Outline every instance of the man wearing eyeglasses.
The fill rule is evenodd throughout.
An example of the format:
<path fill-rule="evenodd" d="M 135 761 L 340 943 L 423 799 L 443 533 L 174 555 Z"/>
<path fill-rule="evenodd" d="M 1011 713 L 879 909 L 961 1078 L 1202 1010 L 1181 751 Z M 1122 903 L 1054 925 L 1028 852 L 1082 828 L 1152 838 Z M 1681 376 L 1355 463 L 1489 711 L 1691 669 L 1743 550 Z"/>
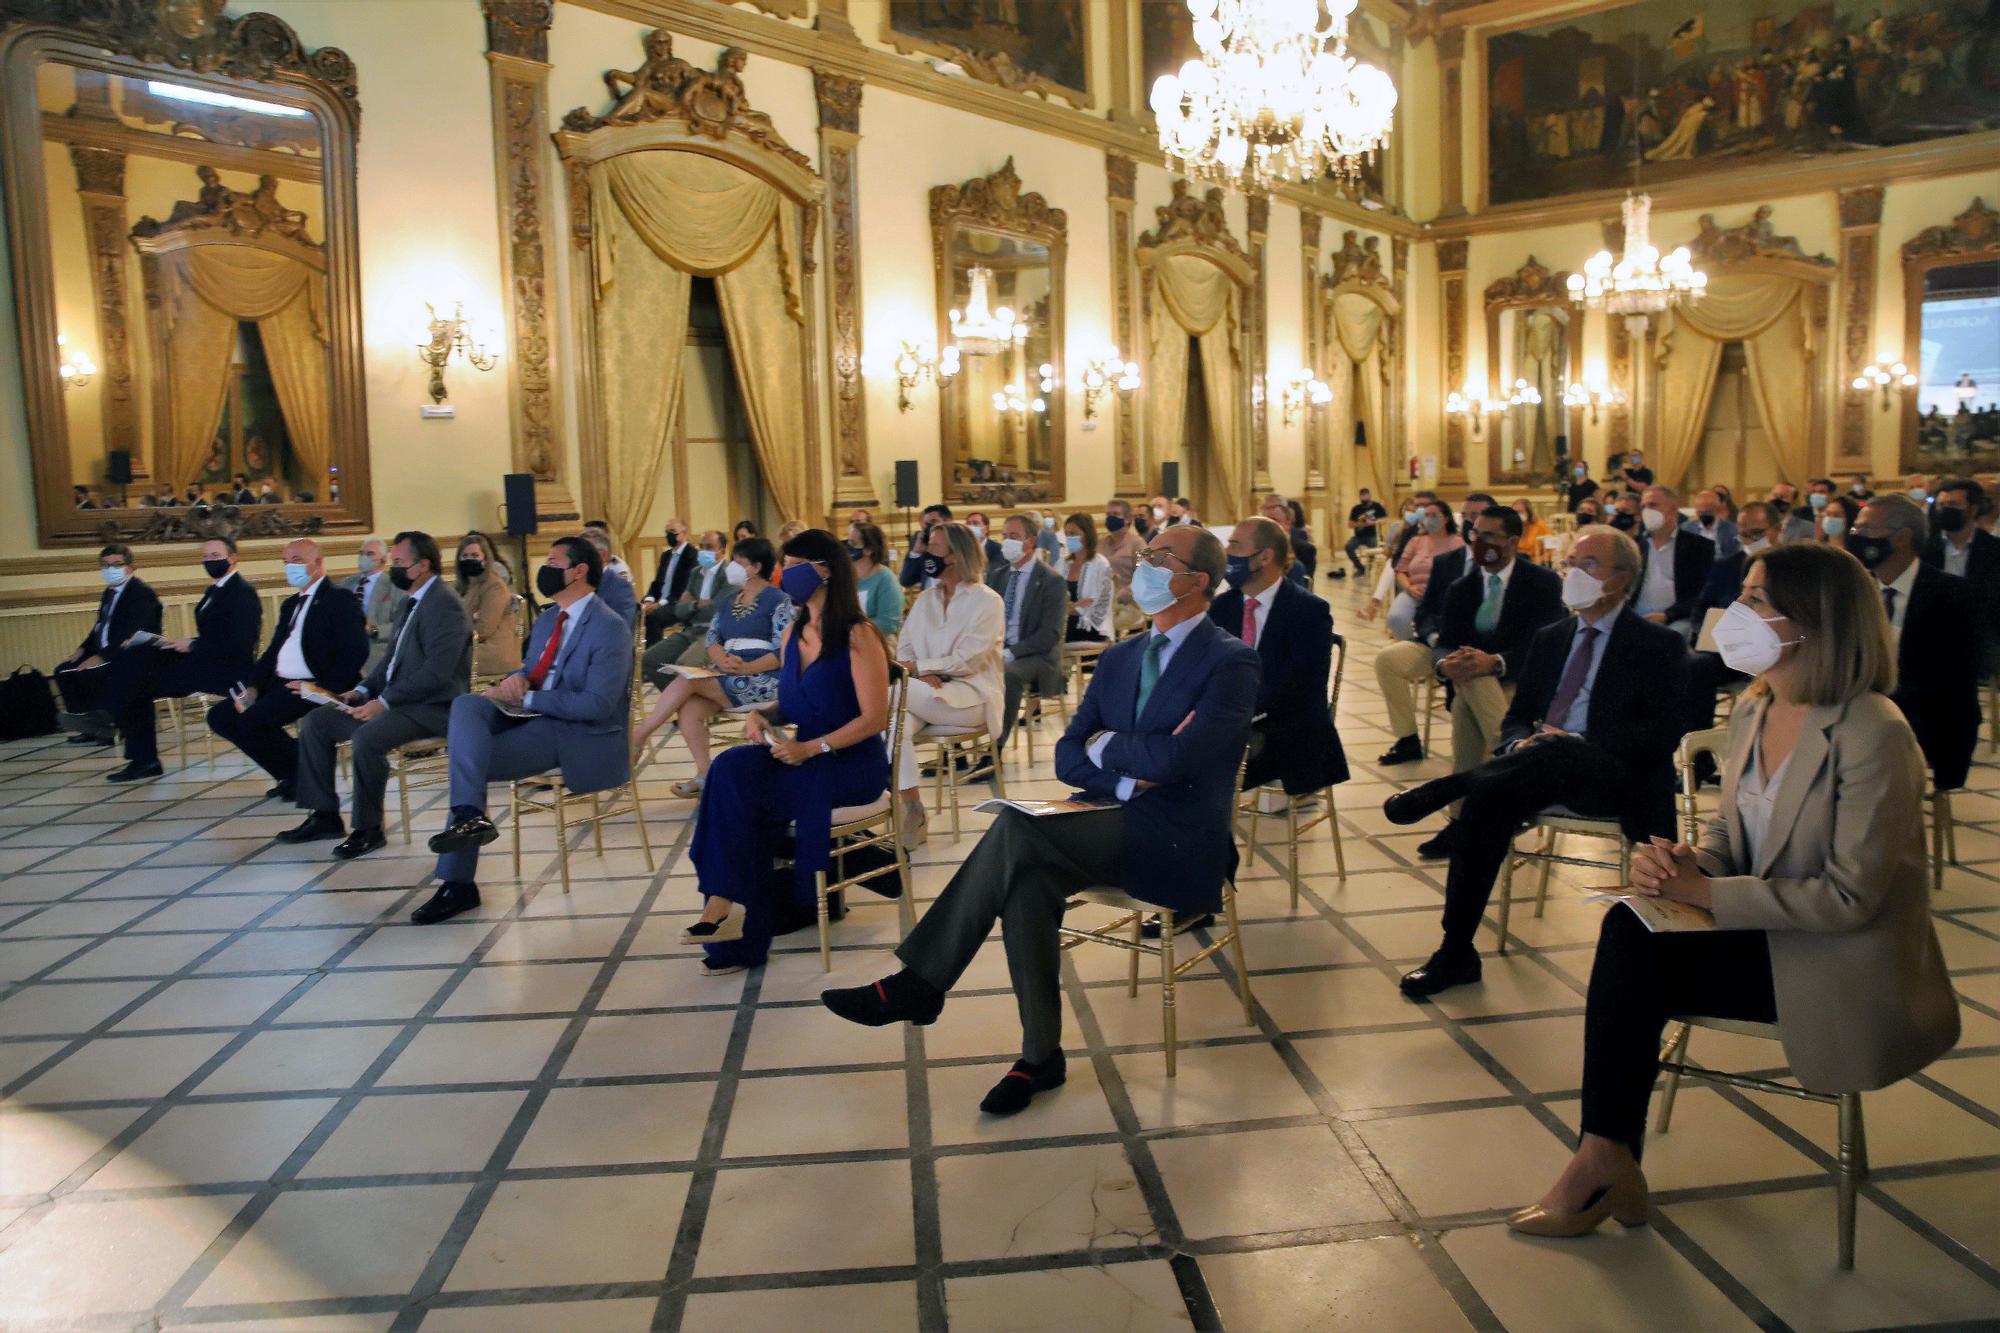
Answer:
<path fill-rule="evenodd" d="M 952 988 L 997 923 L 1003 925 L 1011 979 L 1024 1024 L 1022 1056 L 980 1104 L 987 1114 L 1011 1115 L 1065 1080 L 1058 973 L 1061 916 L 1068 896 L 1090 886 L 1113 886 L 1178 915 L 1213 913 L 1238 860 L 1230 820 L 1238 767 L 1248 739 L 1260 675 L 1258 652 L 1211 620 L 1207 612 L 1226 570 L 1225 549 L 1213 533 L 1189 525 L 1156 530 L 1135 567 L 1131 594 L 1152 622 L 1151 632 L 1107 647 L 1076 714 L 1056 748 L 1057 776 L 1103 808 L 1040 816 L 1005 809 L 897 952 L 905 969 L 868 986 L 823 992 L 822 1000 L 836 1015 L 867 1026 L 934 1022 Z"/>

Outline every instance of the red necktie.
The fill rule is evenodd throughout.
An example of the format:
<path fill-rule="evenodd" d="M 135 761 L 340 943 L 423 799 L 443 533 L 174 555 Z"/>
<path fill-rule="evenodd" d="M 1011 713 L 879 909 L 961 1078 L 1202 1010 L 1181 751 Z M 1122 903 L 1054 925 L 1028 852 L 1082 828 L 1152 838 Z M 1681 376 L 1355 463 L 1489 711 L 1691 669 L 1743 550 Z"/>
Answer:
<path fill-rule="evenodd" d="M 1241 631 L 1241 639 L 1254 647 L 1256 643 L 1256 615 L 1258 604 L 1253 598 L 1246 598 L 1244 604 L 1244 613 Z"/>
<path fill-rule="evenodd" d="M 541 689 L 554 662 L 562 640 L 567 619 L 567 610 L 562 610 L 542 653 L 528 676 L 530 689 Z"/>

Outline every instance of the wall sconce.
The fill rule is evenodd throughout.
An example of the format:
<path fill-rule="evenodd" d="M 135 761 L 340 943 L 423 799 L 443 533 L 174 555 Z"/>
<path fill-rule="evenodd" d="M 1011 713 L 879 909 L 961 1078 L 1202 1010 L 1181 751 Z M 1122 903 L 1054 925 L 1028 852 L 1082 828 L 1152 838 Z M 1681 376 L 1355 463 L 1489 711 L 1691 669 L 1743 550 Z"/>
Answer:
<path fill-rule="evenodd" d="M 1106 394 L 1115 391 L 1126 398 L 1140 387 L 1140 372 L 1137 363 L 1124 360 L 1115 346 L 1088 360 L 1083 376 L 1084 404 L 1084 421 L 1094 421 L 1100 402 Z"/>
<path fill-rule="evenodd" d="M 1465 421 L 1473 438 L 1482 439 L 1487 415 L 1504 411 L 1508 404 L 1502 400 L 1490 400 L 1481 395 L 1473 395 L 1469 390 L 1464 394 L 1454 390 L 1448 394 L 1443 407 L 1444 414 L 1448 417 L 1456 416 Z"/>
<path fill-rule="evenodd" d="M 57 341 L 58 369 L 64 389 L 81 388 L 88 384 L 98 369 L 95 363 L 85 354 L 72 354 L 68 351 L 66 336 L 58 335 Z"/>
<path fill-rule="evenodd" d="M 1310 370 L 1303 368 L 1289 375 L 1282 387 L 1282 425 L 1292 427 L 1310 407 L 1319 407 L 1331 402 L 1332 390 Z"/>
<path fill-rule="evenodd" d="M 444 320 L 437 315 L 435 307 L 426 302 L 428 316 L 428 341 L 417 346 L 420 362 L 430 368 L 428 391 L 433 405 L 423 410 L 426 416 L 448 416 L 453 414 L 446 404 L 446 392 L 443 375 L 445 366 L 454 359 L 466 363 L 483 372 L 491 370 L 498 360 L 498 352 L 490 353 L 475 340 L 462 311 L 462 303 L 455 303 L 452 317 Z"/>
<path fill-rule="evenodd" d="M 1864 397 L 1872 391 L 1879 393 L 1881 411 L 1890 409 L 1892 386 L 1908 393 L 1915 390 L 1919 379 L 1902 361 L 1886 367 L 1878 362 L 1872 362 L 1851 381 L 1850 387 L 1853 392 Z"/>
<path fill-rule="evenodd" d="M 1622 389 L 1599 382 L 1571 382 L 1565 386 L 1563 402 L 1567 409 L 1587 409 L 1589 422 L 1594 425 L 1599 422 L 1601 408 L 1608 405 L 1614 407 L 1622 405 L 1625 400 Z"/>
<path fill-rule="evenodd" d="M 933 380 L 940 388 L 958 373 L 961 366 L 959 349 L 949 344 L 936 356 L 914 342 L 905 339 L 893 364 L 898 384 L 898 410 L 904 414 L 914 409 L 914 402 L 909 395 L 926 380 Z"/>
<path fill-rule="evenodd" d="M 992 394 L 993 409 L 1004 415 L 1024 416 L 1028 413 L 1045 414 L 1047 410 L 1046 398 L 1039 396 L 1028 398 L 1022 385 L 1010 384 Z M 1044 378 L 1042 385 L 1049 385 L 1053 382 Z"/>
<path fill-rule="evenodd" d="M 1517 378 L 1506 401 L 1508 407 L 1539 406 L 1543 400 L 1539 390 L 1522 378 Z"/>

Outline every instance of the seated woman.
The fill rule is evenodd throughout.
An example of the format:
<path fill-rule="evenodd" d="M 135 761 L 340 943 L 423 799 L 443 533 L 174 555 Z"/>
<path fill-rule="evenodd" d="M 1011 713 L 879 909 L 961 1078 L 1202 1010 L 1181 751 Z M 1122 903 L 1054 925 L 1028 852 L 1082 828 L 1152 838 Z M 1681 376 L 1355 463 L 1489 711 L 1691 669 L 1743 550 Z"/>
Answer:
<path fill-rule="evenodd" d="M 903 590 L 893 570 L 885 535 L 875 523 L 864 521 L 851 526 L 848 552 L 854 563 L 857 591 L 863 612 L 885 639 L 893 639 L 899 631 L 903 614 Z"/>
<path fill-rule="evenodd" d="M 1694 848 L 1658 840 L 1636 850 L 1631 873 L 1636 890 L 1712 911 L 1715 931 L 1654 934 L 1630 910 L 1614 905 L 1604 919 L 1587 992 L 1579 1148 L 1546 1196 L 1509 1218 L 1517 1231 L 1544 1236 L 1581 1236 L 1612 1215 L 1629 1227 L 1646 1220 L 1646 1182 L 1638 1163 L 1663 1030 L 1670 1015 L 1704 1016 L 1777 1023 L 1788 1065 L 1805 1088 L 1830 1094 L 1880 1089 L 1921 1069 L 1957 1042 L 1958 1010 L 1929 914 L 1924 846 L 1924 764 L 1911 730 L 1890 698 L 1895 661 L 1883 605 L 1862 566 L 1842 549 L 1803 541 L 1758 554 L 1716 635 L 1727 664 L 1756 678 L 1732 716 L 1720 807 Z"/>
<path fill-rule="evenodd" d="M 1544 563 L 1544 552 L 1541 544 L 1542 538 L 1551 535 L 1547 525 L 1540 520 L 1531 501 L 1525 498 L 1519 498 L 1512 502 L 1512 507 L 1523 517 L 1524 531 L 1518 545 L 1519 553 L 1533 562 Z"/>
<path fill-rule="evenodd" d="M 1449 505 L 1440 500 L 1427 500 L 1422 507 L 1417 534 L 1406 543 L 1394 566 L 1397 594 L 1388 611 L 1387 630 L 1393 639 L 1408 640 L 1414 636 L 1415 617 L 1429 580 L 1431 566 L 1438 557 L 1463 546 Z"/>
<path fill-rule="evenodd" d="M 1824 507 L 1817 511 L 1817 540 L 1844 548 L 1845 539 L 1859 517 L 1861 505 L 1849 497 L 1832 496 Z"/>
<path fill-rule="evenodd" d="M 497 678 L 517 670 L 522 666 L 522 636 L 513 612 L 513 592 L 490 540 L 483 532 L 471 531 L 460 540 L 456 555 L 457 592 L 468 610 L 474 641 L 473 674 L 475 678 Z"/>
<path fill-rule="evenodd" d="M 1110 636 L 1113 608 L 1110 562 L 1097 551 L 1096 524 L 1089 513 L 1080 512 L 1069 515 L 1064 526 L 1065 557 L 1061 566 L 1072 603 L 1065 636 L 1067 642 L 1105 642 Z"/>
<path fill-rule="evenodd" d="M 1004 709 L 1003 649 L 1006 615 L 1002 596 L 983 583 L 986 555 L 965 524 L 945 522 L 933 525 L 921 540 L 923 576 L 934 581 L 908 609 L 897 645 L 897 659 L 911 675 L 907 707 L 913 733 L 920 723 L 985 727 L 997 738 Z M 925 810 L 919 792 L 920 772 L 913 743 L 906 733 L 897 762 L 896 783 L 904 804 L 904 838 L 910 848 L 921 844 L 927 836 Z"/>
<path fill-rule="evenodd" d="M 782 631 L 775 711 L 769 703 L 751 711 L 746 720 L 747 744 L 732 747 L 716 759 L 701 797 L 690 851 L 706 901 L 701 918 L 683 938 L 706 945 L 703 973 L 719 977 L 765 963 L 772 938 L 816 919 L 814 875 L 828 866 L 832 810 L 874 802 L 887 790 L 888 659 L 881 637 L 860 611 L 850 559 L 831 533 L 811 528 L 787 541 L 779 587 L 795 611 Z M 794 859 L 790 897 L 773 894 L 772 882 L 775 857 L 788 847 Z"/>
<path fill-rule="evenodd" d="M 674 784 L 670 793 L 684 799 L 700 795 L 711 763 L 706 720 L 720 711 L 747 711 L 768 704 L 777 697 L 780 660 L 776 645 L 793 617 L 793 603 L 770 581 L 776 559 L 770 543 L 754 536 L 736 543 L 724 575 L 732 590 L 726 598 L 720 598 L 706 633 L 706 651 L 717 676 L 694 679 L 677 674 L 668 684 L 634 737 L 635 753 L 667 721 L 674 718 L 695 762 L 695 778 Z"/>

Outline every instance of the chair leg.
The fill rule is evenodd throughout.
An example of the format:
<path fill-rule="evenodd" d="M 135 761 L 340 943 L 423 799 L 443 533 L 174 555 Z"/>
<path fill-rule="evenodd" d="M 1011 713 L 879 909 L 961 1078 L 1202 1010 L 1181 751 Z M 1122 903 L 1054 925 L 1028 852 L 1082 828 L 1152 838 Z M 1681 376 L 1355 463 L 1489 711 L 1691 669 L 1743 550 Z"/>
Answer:
<path fill-rule="evenodd" d="M 400 755 L 396 759 L 396 773 L 400 814 L 402 825 L 402 839 L 407 846 L 411 840 L 411 824 L 408 791 L 408 775 L 404 761 Z"/>
<path fill-rule="evenodd" d="M 517 882 L 521 879 L 522 871 L 521 846 L 521 809 L 519 782 L 509 782 L 509 795 L 511 818 L 513 874 Z"/>
<path fill-rule="evenodd" d="M 1950 790 L 1939 793 L 1942 815 L 1947 862 L 1955 866 L 1960 864 L 1956 848 L 1956 836 L 1955 817 Z"/>
<path fill-rule="evenodd" d="M 933 801 L 932 806 L 935 811 L 942 815 L 944 808 L 945 767 L 954 761 L 949 744 L 940 743 L 934 753 Z"/>
<path fill-rule="evenodd" d="M 1655 1133 L 1664 1134 L 1669 1131 L 1671 1116 L 1681 1079 L 1679 1072 L 1670 1070 L 1666 1074 L 1656 1118 Z M 1661 1060 L 1677 1063 L 1685 1062 L 1691 1030 L 1688 1024 L 1679 1024 L 1675 1032 L 1669 1039 Z"/>
<path fill-rule="evenodd" d="M 1256 805 L 1253 793 L 1245 793 L 1253 797 L 1249 808 L 1243 812 L 1247 820 L 1248 829 L 1247 842 L 1247 855 L 1245 859 L 1254 863 L 1257 853 L 1261 826 L 1262 812 Z"/>
<path fill-rule="evenodd" d="M 1163 996 L 1163 1019 L 1165 1050 L 1166 1076 L 1171 1079 L 1177 1075 L 1177 981 L 1174 956 L 1174 924 L 1171 913 L 1163 913 L 1161 934 L 1161 953 Z"/>
<path fill-rule="evenodd" d="M 1328 805 L 1326 822 L 1332 833 L 1336 858 L 1337 876 L 1344 881 L 1347 877 L 1344 855 L 1344 845 L 1335 802 L 1335 789 L 1330 787 L 1325 790 L 1323 797 Z"/>
<path fill-rule="evenodd" d="M 946 777 L 951 809 L 953 839 L 957 840 L 961 834 L 961 814 L 957 765 L 958 751 L 953 747 L 949 752 L 949 757 L 943 766 L 949 770 Z"/>
<path fill-rule="evenodd" d="M 826 872 L 822 870 L 815 873 L 816 910 L 819 948 L 823 971 L 831 972 L 830 937 L 827 879 Z"/>
<path fill-rule="evenodd" d="M 605 854 L 602 838 L 602 827 L 603 813 L 599 793 L 591 793 L 590 800 L 592 808 L 591 825 L 595 854 L 601 858 Z"/>
<path fill-rule="evenodd" d="M 1131 925 L 1131 942 L 1134 947 L 1128 952 L 1128 998 L 1136 998 L 1138 991 L 1139 962 L 1143 937 L 1144 913 L 1133 911 Z M 1162 912 L 1160 918 L 1162 932 L 1170 930 L 1170 913 Z"/>
<path fill-rule="evenodd" d="M 1499 887 L 1498 932 L 1499 936 L 1497 953 L 1504 955 L 1507 948 L 1512 897 L 1512 886 L 1516 861 L 1513 841 L 1511 837 L 1503 863 Z"/>
<path fill-rule="evenodd" d="M 1296 800 L 1287 795 L 1288 851 L 1288 872 L 1290 891 L 1290 908 L 1296 912 L 1300 895 L 1300 887 L 1298 863 L 1298 808 Z"/>
<path fill-rule="evenodd" d="M 990 756 L 992 766 L 991 779 L 996 797 L 1005 798 L 1004 776 L 1001 764 L 1000 751 L 997 739 L 989 738 Z"/>
<path fill-rule="evenodd" d="M 899 922 L 902 934 L 906 936 L 915 927 L 916 921 L 913 899 L 914 887 L 907 853 L 902 844 L 899 825 L 892 825 L 891 831 L 894 842 L 894 852 L 901 891 L 898 898 Z M 892 801 L 901 799 L 892 793 Z"/>
<path fill-rule="evenodd" d="M 1839 1105 L 1838 1194 L 1838 1260 L 1841 1271 L 1852 1271 L 1854 1264 L 1858 1184 L 1859 1173 L 1855 1150 L 1861 1138 L 1861 1106 L 1859 1093 L 1841 1094 Z"/>
<path fill-rule="evenodd" d="M 1536 917 L 1541 915 L 1540 906 L 1546 899 L 1554 863 L 1551 857 L 1557 853 L 1558 839 L 1557 831 L 1552 827 L 1545 830 L 1540 853 L 1540 871 L 1538 879 Z"/>
<path fill-rule="evenodd" d="M 567 895 L 571 892 L 566 813 L 569 796 L 558 787 L 554 800 L 556 822 L 558 833 L 557 843 L 559 856 L 561 880 L 564 893 Z"/>
<path fill-rule="evenodd" d="M 650 845 L 650 841 L 639 793 L 636 773 L 628 783 L 629 794 L 634 808 L 633 812 L 641 841 L 649 874 L 656 870 L 655 858 Z"/>
<path fill-rule="evenodd" d="M 1225 881 L 1223 888 L 1226 919 L 1231 941 L 1231 948 L 1238 977 L 1238 994 L 1244 1010 L 1246 1024 L 1255 1025 L 1249 983 L 1249 972 L 1240 930 L 1234 884 Z"/>
<path fill-rule="evenodd" d="M 1944 853 L 1942 820 L 1938 802 L 1940 793 L 1933 792 L 1931 798 L 1930 859 L 1931 887 L 1934 894 L 1942 890 Z"/>

